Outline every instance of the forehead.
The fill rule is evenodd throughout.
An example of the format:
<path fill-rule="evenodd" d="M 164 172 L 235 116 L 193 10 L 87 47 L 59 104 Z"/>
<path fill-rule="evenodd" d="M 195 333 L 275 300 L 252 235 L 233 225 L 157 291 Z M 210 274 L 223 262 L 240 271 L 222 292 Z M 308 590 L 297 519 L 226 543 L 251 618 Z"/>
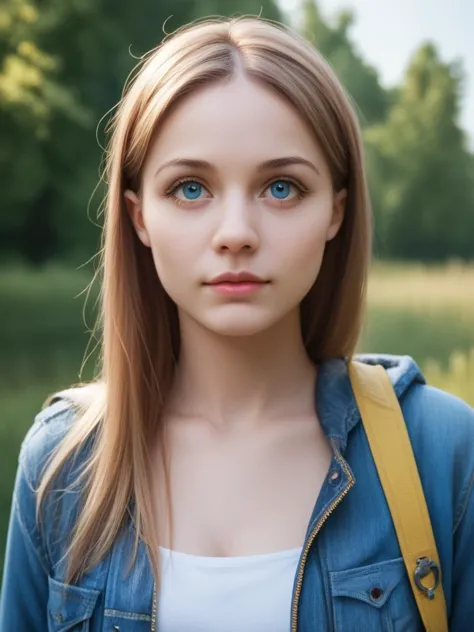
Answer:
<path fill-rule="evenodd" d="M 291 155 L 298 155 L 319 163 L 324 162 L 321 150 L 310 127 L 295 108 L 283 97 L 270 88 L 242 75 L 233 78 L 227 82 L 206 86 L 183 98 L 165 118 L 153 142 L 150 152 L 151 167 L 158 165 L 161 161 L 176 158 L 199 158 L 222 164 L 226 161 L 234 163 L 240 160 L 259 162 L 269 158 Z"/>

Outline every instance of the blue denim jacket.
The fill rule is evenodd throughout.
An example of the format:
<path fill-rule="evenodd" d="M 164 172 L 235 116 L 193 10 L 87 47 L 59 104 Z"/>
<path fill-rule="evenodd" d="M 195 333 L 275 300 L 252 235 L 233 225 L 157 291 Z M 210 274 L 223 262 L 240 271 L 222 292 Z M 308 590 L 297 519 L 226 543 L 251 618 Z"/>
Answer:
<path fill-rule="evenodd" d="M 327 478 L 315 503 L 294 583 L 292 607 L 292 632 L 328 631 L 343 632 L 415 632 L 423 629 L 413 597 L 389 511 L 362 426 L 343 359 L 334 359 L 320 366 L 315 399 L 319 418 L 334 452 Z M 42 465 L 72 421 L 72 410 L 63 399 L 39 413 L 21 445 L 8 534 L 0 608 L 0 632 L 68 631 L 109 632 L 149 632 L 155 630 L 156 599 L 150 561 L 141 540 L 136 564 L 127 576 L 127 566 L 133 542 L 133 523 L 126 524 L 106 557 L 75 585 L 64 584 L 66 539 L 77 513 L 77 492 L 63 492 L 81 466 L 80 458 L 64 469 L 64 478 L 49 497 L 46 507 L 46 534 L 42 540 L 35 518 L 34 492 Z M 358 357 L 366 362 L 383 364 L 387 369 L 403 411 L 419 469 L 441 561 L 450 632 L 470 632 L 474 627 L 474 411 L 462 401 L 425 383 L 419 368 L 409 356 L 366 355 Z"/>

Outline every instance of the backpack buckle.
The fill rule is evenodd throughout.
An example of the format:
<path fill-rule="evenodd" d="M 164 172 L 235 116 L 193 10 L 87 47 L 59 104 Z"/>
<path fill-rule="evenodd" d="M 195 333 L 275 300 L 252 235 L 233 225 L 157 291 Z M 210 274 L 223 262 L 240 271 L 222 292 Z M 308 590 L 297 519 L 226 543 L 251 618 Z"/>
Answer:
<path fill-rule="evenodd" d="M 440 578 L 440 573 L 438 564 L 429 558 L 427 557 L 422 557 L 417 559 L 417 566 L 414 573 L 415 584 L 420 591 L 427 596 L 428 599 L 433 600 L 435 595 L 434 593 L 439 584 Z M 429 587 L 424 586 L 421 580 L 432 573 L 434 576 L 434 584 Z"/>

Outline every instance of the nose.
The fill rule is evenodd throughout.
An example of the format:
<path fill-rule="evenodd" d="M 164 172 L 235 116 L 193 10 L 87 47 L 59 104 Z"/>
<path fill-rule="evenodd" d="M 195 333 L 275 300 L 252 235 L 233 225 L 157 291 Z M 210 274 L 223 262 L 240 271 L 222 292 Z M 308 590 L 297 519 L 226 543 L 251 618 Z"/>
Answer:
<path fill-rule="evenodd" d="M 259 246 L 258 222 L 257 209 L 251 200 L 240 194 L 233 194 L 228 197 L 217 211 L 218 215 L 218 222 L 213 238 L 213 248 L 217 251 L 228 250 L 234 253 L 238 252 L 243 249 L 248 250 L 254 250 Z"/>

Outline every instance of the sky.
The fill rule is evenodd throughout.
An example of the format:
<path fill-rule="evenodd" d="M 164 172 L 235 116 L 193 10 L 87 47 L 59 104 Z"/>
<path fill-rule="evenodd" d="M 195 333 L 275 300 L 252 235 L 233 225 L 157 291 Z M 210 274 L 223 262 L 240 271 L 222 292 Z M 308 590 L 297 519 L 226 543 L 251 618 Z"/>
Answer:
<path fill-rule="evenodd" d="M 351 37 L 356 47 L 365 59 L 378 70 L 382 85 L 389 86 L 399 83 L 414 51 L 424 42 L 428 40 L 435 42 L 443 62 L 450 62 L 458 59 L 462 61 L 466 77 L 460 119 L 460 124 L 468 134 L 471 148 L 474 149 L 474 0 L 316 0 L 325 17 L 329 18 L 343 8 L 354 9 L 356 20 L 351 32 Z M 278 0 L 283 9 L 293 13 L 300 4 L 300 0 Z"/>

